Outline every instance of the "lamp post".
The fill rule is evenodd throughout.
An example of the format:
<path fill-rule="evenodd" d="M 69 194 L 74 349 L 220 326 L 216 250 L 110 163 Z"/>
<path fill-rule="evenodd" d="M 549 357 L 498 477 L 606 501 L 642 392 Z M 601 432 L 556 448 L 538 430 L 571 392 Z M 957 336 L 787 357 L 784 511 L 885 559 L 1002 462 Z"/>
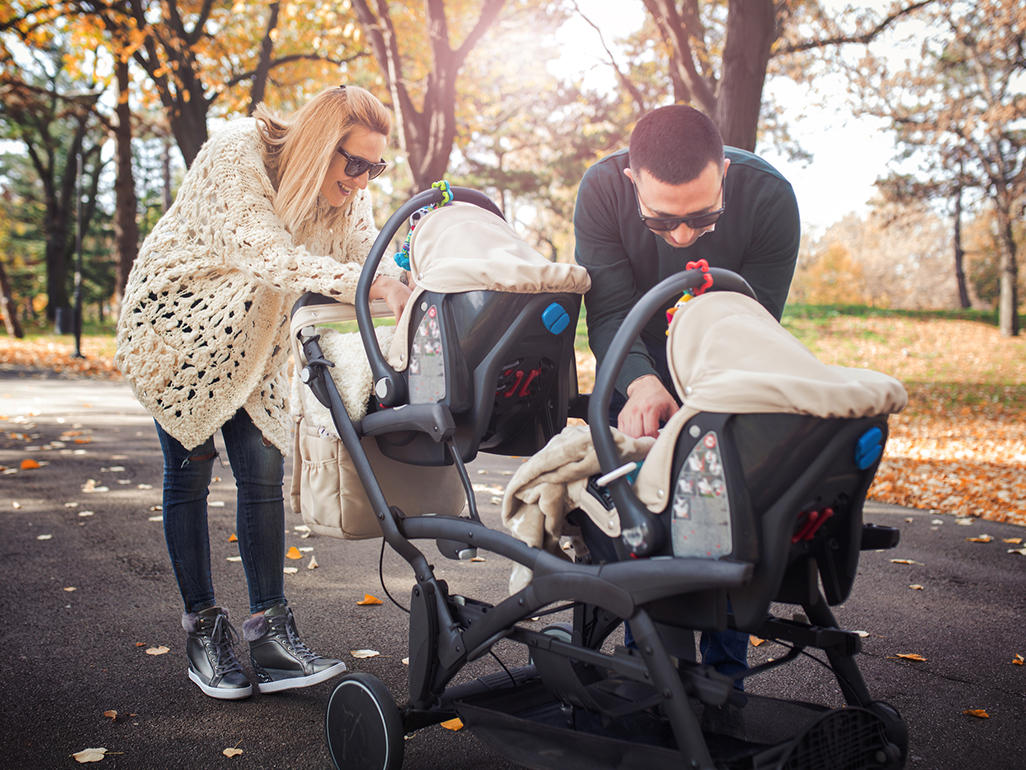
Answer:
<path fill-rule="evenodd" d="M 74 279 L 74 296 L 73 329 L 75 340 L 74 358 L 85 358 L 81 351 L 82 311 L 82 215 L 81 180 L 83 160 L 81 147 L 79 149 L 76 160 L 75 195 L 76 197 L 76 261 Z"/>

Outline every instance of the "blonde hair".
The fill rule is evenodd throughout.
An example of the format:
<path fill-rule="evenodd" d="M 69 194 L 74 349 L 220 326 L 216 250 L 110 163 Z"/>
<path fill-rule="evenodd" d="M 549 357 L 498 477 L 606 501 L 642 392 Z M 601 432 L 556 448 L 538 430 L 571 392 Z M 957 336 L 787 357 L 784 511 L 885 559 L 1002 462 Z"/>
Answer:
<path fill-rule="evenodd" d="M 321 186 L 336 152 L 336 148 L 348 138 L 354 127 L 361 126 L 388 137 L 392 127 L 391 115 L 381 102 L 367 90 L 357 86 L 340 86 L 324 90 L 287 118 L 277 115 L 260 103 L 254 112 L 264 145 L 264 161 L 276 190 L 274 205 L 277 213 L 290 231 L 295 234 L 301 225 L 314 211 Z"/>

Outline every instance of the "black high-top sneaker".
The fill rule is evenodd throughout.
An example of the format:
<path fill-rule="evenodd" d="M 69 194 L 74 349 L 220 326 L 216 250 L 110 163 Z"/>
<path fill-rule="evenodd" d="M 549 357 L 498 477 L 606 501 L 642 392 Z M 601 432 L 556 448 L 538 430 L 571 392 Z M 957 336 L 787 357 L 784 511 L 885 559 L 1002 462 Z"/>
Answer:
<path fill-rule="evenodd" d="M 252 695 L 252 686 L 235 654 L 233 645 L 238 638 L 224 609 L 214 606 L 196 613 L 183 614 L 182 624 L 187 633 L 187 653 L 189 661 L 188 676 L 206 695 L 219 699 L 241 699 Z"/>
<path fill-rule="evenodd" d="M 263 615 L 249 618 L 243 624 L 244 637 L 249 642 L 250 656 L 258 690 L 261 694 L 308 686 L 322 682 L 347 671 L 343 661 L 318 655 L 309 649 L 298 635 L 292 610 L 285 603 L 268 608 Z"/>

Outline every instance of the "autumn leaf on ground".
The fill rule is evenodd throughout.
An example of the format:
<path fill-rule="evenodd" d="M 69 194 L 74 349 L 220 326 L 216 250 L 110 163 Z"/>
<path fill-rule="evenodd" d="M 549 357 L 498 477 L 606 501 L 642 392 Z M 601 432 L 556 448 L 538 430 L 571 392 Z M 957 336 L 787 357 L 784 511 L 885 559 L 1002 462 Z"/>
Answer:
<path fill-rule="evenodd" d="M 752 646 L 757 647 L 763 644 L 766 640 L 756 636 L 752 635 L 750 637 L 750 642 Z"/>
<path fill-rule="evenodd" d="M 89 763 L 102 761 L 108 750 L 104 747 L 90 748 L 84 749 L 71 755 L 78 763 Z"/>
<path fill-rule="evenodd" d="M 899 653 L 892 657 L 918 662 L 926 662 L 927 660 L 925 657 L 917 653 Z"/>
<path fill-rule="evenodd" d="M 288 549 L 285 555 L 288 559 L 296 560 L 304 558 L 302 554 L 297 547 L 293 546 Z"/>
<path fill-rule="evenodd" d="M 977 537 L 965 538 L 969 542 L 984 543 L 988 543 L 992 541 L 993 537 L 989 535 L 985 534 Z"/>
<path fill-rule="evenodd" d="M 962 712 L 964 714 L 983 719 L 988 719 L 991 717 L 986 710 L 982 709 L 969 709 Z"/>
<path fill-rule="evenodd" d="M 243 754 L 243 750 L 237 747 L 233 747 L 225 748 L 222 752 L 223 755 L 230 758 Z"/>
<path fill-rule="evenodd" d="M 1013 665 L 1024 666 L 1024 658 L 1022 654 L 1015 654 L 1015 655 L 1012 661 Z"/>
<path fill-rule="evenodd" d="M 315 556 L 311 555 L 310 560 L 306 567 L 308 570 L 312 570 L 318 568 L 320 564 L 318 564 Z"/>
<path fill-rule="evenodd" d="M 283 573 L 288 575 L 292 575 L 297 574 L 299 568 L 295 567 L 283 567 Z"/>
<path fill-rule="evenodd" d="M 375 657 L 381 654 L 378 651 L 370 649 L 359 649 L 357 650 L 351 650 L 350 653 L 355 659 L 363 659 Z"/>
<path fill-rule="evenodd" d="M 1001 541 L 1006 544 L 1020 544 L 1024 541 L 1020 536 L 1015 538 L 1005 538 Z"/>
<path fill-rule="evenodd" d="M 110 709 L 112 710 L 107 710 L 103 712 L 103 716 L 112 720 L 112 721 L 116 721 L 118 714 L 117 710 Z"/>
<path fill-rule="evenodd" d="M 363 598 L 355 603 L 359 606 L 370 606 L 381 605 L 383 604 L 382 600 L 372 595 L 365 593 Z"/>
<path fill-rule="evenodd" d="M 923 563 L 914 560 L 908 559 L 890 559 L 891 564 L 892 563 L 906 565 L 914 565 L 921 564 Z"/>
<path fill-rule="evenodd" d="M 21 470 L 38 469 L 42 466 L 35 460 L 30 458 L 26 458 L 21 461 L 20 466 Z"/>
<path fill-rule="evenodd" d="M 1007 552 L 1021 555 L 1026 557 L 1026 547 L 1022 548 L 1016 549 L 1008 549 Z"/>
<path fill-rule="evenodd" d="M 913 590 L 923 590 L 923 586 L 919 584 L 910 584 L 908 587 Z"/>
<path fill-rule="evenodd" d="M 156 656 L 165 654 L 169 652 L 169 648 L 163 645 L 152 647 L 145 649 L 146 654 Z"/>
<path fill-rule="evenodd" d="M 464 726 L 462 721 L 459 717 L 441 722 L 440 725 L 444 728 L 448 730 L 455 731 L 461 730 Z"/>
<path fill-rule="evenodd" d="M 236 534 L 232 533 L 228 538 L 228 542 L 237 542 L 238 538 Z"/>

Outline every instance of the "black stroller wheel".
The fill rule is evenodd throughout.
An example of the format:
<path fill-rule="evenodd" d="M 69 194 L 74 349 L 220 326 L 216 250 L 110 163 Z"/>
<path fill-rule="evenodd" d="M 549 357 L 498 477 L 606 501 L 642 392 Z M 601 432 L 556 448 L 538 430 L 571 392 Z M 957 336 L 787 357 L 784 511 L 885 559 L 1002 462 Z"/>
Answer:
<path fill-rule="evenodd" d="M 327 743 L 335 767 L 341 770 L 398 770 L 403 763 L 404 741 L 402 718 L 394 700 L 385 686 L 378 678 L 368 673 L 359 672 L 345 675 L 333 691 L 327 706 L 325 725 Z"/>

